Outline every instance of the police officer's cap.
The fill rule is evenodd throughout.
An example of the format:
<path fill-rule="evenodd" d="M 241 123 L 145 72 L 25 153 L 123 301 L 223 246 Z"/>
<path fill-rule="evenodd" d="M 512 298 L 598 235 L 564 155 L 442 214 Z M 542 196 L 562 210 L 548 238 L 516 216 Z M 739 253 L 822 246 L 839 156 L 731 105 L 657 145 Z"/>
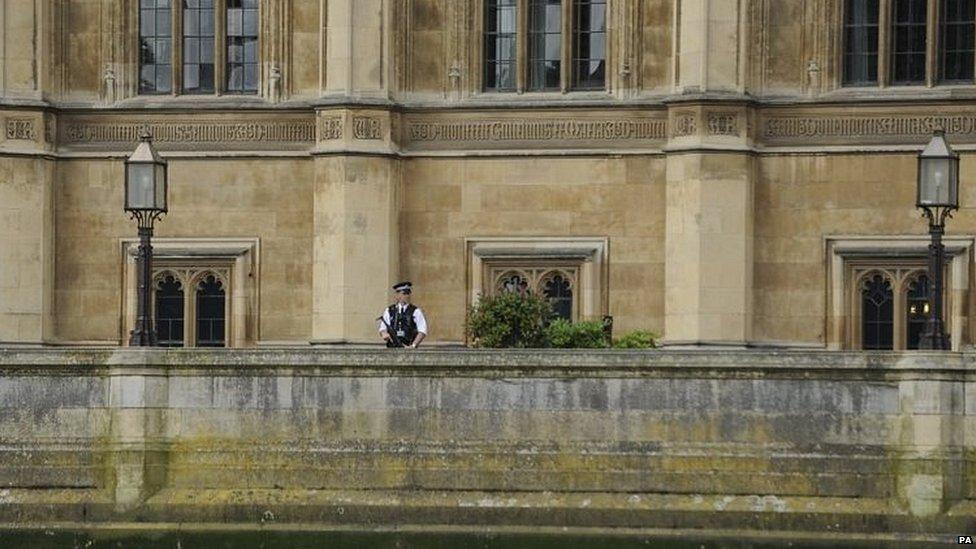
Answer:
<path fill-rule="evenodd" d="M 412 290 L 412 283 L 408 281 L 404 281 L 396 284 L 391 288 L 396 292 L 410 294 Z"/>

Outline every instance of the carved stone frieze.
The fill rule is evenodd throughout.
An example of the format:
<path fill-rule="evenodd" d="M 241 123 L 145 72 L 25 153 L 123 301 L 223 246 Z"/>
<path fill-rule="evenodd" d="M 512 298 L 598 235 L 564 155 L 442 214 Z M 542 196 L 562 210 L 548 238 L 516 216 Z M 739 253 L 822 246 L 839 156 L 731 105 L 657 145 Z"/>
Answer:
<path fill-rule="evenodd" d="M 5 123 L 5 131 L 6 139 L 11 140 L 27 140 L 34 141 L 37 137 L 34 120 L 27 118 L 8 118 Z"/>
<path fill-rule="evenodd" d="M 121 119 L 109 117 L 62 120 L 59 129 L 59 145 L 76 148 L 97 147 L 109 147 L 113 145 L 135 143 L 142 129 L 148 129 L 153 136 L 154 142 L 164 149 L 265 149 L 306 147 L 315 142 L 315 124 L 313 116 L 240 119 L 202 119 L 196 118 L 167 120 L 158 118 L 134 121 L 132 115 Z"/>
<path fill-rule="evenodd" d="M 959 141 L 976 142 L 976 115 L 971 112 L 951 112 L 907 114 L 874 113 L 842 114 L 763 114 L 761 126 L 761 139 L 771 144 L 824 145 L 850 145 L 904 143 L 916 143 L 931 135 L 935 129 L 943 128 L 950 137 L 955 136 Z"/>
<path fill-rule="evenodd" d="M 592 145 L 602 147 L 618 146 L 631 148 L 636 144 L 659 144 L 666 136 L 667 122 L 663 117 L 655 118 L 644 116 L 612 117 L 558 117 L 535 117 L 527 115 L 518 118 L 506 117 L 485 119 L 452 117 L 436 118 L 406 118 L 403 137 L 409 148 L 508 148 L 522 143 L 539 148 L 573 148 Z"/>
<path fill-rule="evenodd" d="M 739 134 L 738 123 L 738 118 L 736 113 L 709 113 L 707 116 L 707 130 L 709 135 L 720 135 L 735 136 Z"/>
<path fill-rule="evenodd" d="M 322 119 L 321 126 L 321 140 L 331 140 L 342 139 L 343 135 L 343 118 L 340 116 L 330 116 Z"/>
<path fill-rule="evenodd" d="M 356 139 L 367 140 L 377 140 L 381 139 L 380 126 L 380 120 L 371 117 L 359 116 L 353 116 L 353 134 Z"/>
<path fill-rule="evenodd" d="M 698 130 L 697 127 L 697 120 L 694 113 L 679 113 L 674 116 L 672 124 L 671 133 L 672 137 L 682 137 L 696 134 Z"/>

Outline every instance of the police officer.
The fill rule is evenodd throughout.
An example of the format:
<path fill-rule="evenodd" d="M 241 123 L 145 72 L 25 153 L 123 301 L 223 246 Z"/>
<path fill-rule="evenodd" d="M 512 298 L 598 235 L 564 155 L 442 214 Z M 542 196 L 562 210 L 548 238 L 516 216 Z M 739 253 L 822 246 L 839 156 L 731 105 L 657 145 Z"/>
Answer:
<path fill-rule="evenodd" d="M 427 321 L 421 309 L 410 302 L 411 298 L 412 286 L 408 280 L 397 284 L 392 287 L 395 293 L 395 302 L 386 309 L 379 320 L 379 333 L 386 342 L 387 347 L 402 347 L 412 349 L 418 347 L 427 335 Z"/>

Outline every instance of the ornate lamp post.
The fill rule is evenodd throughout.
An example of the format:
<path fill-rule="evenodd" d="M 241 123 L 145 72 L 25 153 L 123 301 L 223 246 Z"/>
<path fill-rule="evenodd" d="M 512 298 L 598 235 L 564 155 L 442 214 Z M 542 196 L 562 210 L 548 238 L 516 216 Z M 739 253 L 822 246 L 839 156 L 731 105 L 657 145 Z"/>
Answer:
<path fill-rule="evenodd" d="M 919 344 L 920 349 L 945 350 L 950 349 L 949 338 L 945 331 L 943 319 L 943 278 L 945 255 L 942 239 L 945 222 L 958 207 L 959 156 L 953 152 L 945 139 L 945 132 L 941 129 L 935 131 L 933 137 L 918 158 L 917 207 L 922 209 L 928 220 L 931 239 L 928 268 L 929 294 L 932 305 L 929 310 L 929 316 L 925 332 L 921 336 Z"/>
<path fill-rule="evenodd" d="M 158 154 L 152 144 L 152 138 L 148 131 L 143 131 L 140 136 L 140 142 L 134 152 L 125 162 L 125 209 L 138 224 L 138 232 L 140 239 L 137 262 L 138 280 L 138 296 L 136 325 L 130 336 L 129 346 L 154 346 L 156 342 L 156 334 L 151 320 L 150 299 L 152 264 L 152 253 L 151 240 L 154 222 L 167 212 L 167 164 Z"/>

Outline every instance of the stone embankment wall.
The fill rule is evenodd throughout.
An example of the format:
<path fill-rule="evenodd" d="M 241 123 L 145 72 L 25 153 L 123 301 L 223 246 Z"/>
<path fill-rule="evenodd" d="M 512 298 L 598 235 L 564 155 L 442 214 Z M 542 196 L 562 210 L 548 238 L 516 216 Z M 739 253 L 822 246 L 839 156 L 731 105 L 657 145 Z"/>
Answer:
<path fill-rule="evenodd" d="M 425 350 L 409 353 L 355 349 L 176 351 L 0 349 L 0 523 L 139 521 L 209 523 L 420 524 L 605 527 L 670 527 L 812 531 L 962 533 L 976 531 L 974 464 L 976 385 L 972 382 L 976 354 L 695 351 L 605 352 Z"/>

